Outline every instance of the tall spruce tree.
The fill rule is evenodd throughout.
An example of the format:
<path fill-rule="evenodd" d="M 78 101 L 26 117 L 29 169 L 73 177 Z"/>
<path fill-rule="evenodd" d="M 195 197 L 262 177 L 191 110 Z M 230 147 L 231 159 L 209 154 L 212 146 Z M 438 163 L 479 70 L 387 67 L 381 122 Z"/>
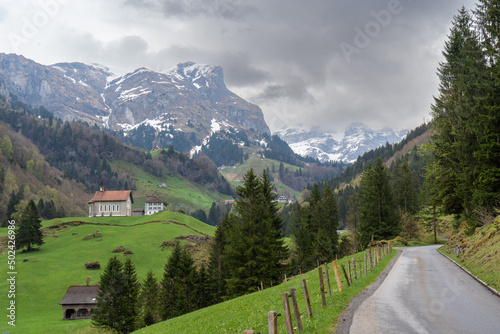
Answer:
<path fill-rule="evenodd" d="M 130 257 L 127 257 L 124 264 L 123 268 L 124 284 L 122 297 L 124 300 L 122 305 L 120 305 L 122 309 L 123 320 L 118 329 L 124 333 L 130 333 L 137 329 L 139 312 L 139 306 L 138 302 L 139 292 L 139 286 L 135 269 L 135 267 Z"/>
<path fill-rule="evenodd" d="M 99 287 L 97 295 L 97 304 L 92 319 L 93 325 L 97 327 L 106 328 L 117 331 L 124 320 L 121 312 L 123 300 L 124 284 L 123 265 L 116 255 L 109 259 L 103 273 L 100 277 Z"/>
<path fill-rule="evenodd" d="M 293 209 L 292 232 L 292 239 L 294 243 L 293 260 L 295 268 L 296 266 L 302 273 L 314 267 L 315 263 L 313 232 L 310 226 L 310 220 L 308 216 L 308 210 L 301 207 L 299 203 L 295 203 Z"/>
<path fill-rule="evenodd" d="M 390 184 L 389 175 L 387 169 L 382 163 L 379 157 L 374 166 L 369 166 L 362 176 L 359 188 L 360 198 L 360 225 L 359 229 L 360 241 L 363 247 L 367 246 L 372 237 L 376 240 L 391 238 L 399 234 L 400 225 L 393 201 L 393 196 Z"/>
<path fill-rule="evenodd" d="M 480 46 L 478 34 L 474 30 L 473 21 L 468 11 L 463 6 L 453 20 L 449 36 L 443 53 L 445 60 L 440 66 L 438 72 L 440 81 L 439 94 L 432 109 L 435 125 L 431 150 L 434 157 L 434 163 L 428 167 L 432 171 L 434 192 L 446 213 L 458 216 L 464 213 L 466 219 L 471 218 L 474 210 L 479 201 L 473 199 L 484 196 L 477 196 L 478 191 L 483 192 L 478 185 L 482 183 L 480 175 L 484 178 L 491 170 L 478 164 L 478 159 L 484 158 L 493 152 L 487 150 L 485 156 L 481 148 L 481 132 L 485 131 L 486 124 L 481 125 L 485 118 L 485 106 L 483 82 L 487 81 L 486 62 Z M 498 127 L 495 131 L 498 137 Z"/>
<path fill-rule="evenodd" d="M 319 223 L 316 238 L 316 253 L 317 258 L 321 263 L 333 260 L 334 259 L 338 249 L 338 237 L 337 230 L 339 226 L 337 204 L 333 192 L 329 184 L 325 188 L 318 204 L 319 208 Z"/>
<path fill-rule="evenodd" d="M 287 256 L 287 251 L 283 243 L 281 219 L 277 215 L 277 211 L 272 199 L 271 192 L 273 188 L 265 171 L 260 180 L 255 174 L 252 168 L 244 175 L 244 184 L 236 189 L 236 196 L 235 207 L 237 214 L 231 217 L 231 223 L 227 234 L 228 242 L 223 259 L 231 276 L 227 280 L 227 297 L 235 297 L 249 292 L 256 291 L 261 282 L 266 286 L 270 285 L 272 281 L 276 282 L 280 278 L 283 262 Z"/>
<path fill-rule="evenodd" d="M 500 0 L 479 0 L 474 13 L 477 19 L 477 25 L 479 29 L 481 45 L 487 65 L 486 74 L 478 83 L 481 93 L 477 100 L 481 108 L 481 114 L 477 115 L 477 122 L 476 129 L 479 148 L 474 154 L 479 170 L 475 184 L 475 190 L 473 196 L 474 203 L 478 206 L 488 208 L 498 205 L 500 197 L 500 166 L 498 158 L 500 154 L 500 42 Z"/>
<path fill-rule="evenodd" d="M 229 276 L 228 271 L 223 259 L 227 243 L 227 233 L 230 223 L 230 217 L 233 216 L 226 215 L 223 220 L 220 221 L 217 227 L 213 241 L 210 248 L 208 271 L 211 282 L 212 302 L 215 303 L 221 302 L 226 294 L 226 280 Z"/>
<path fill-rule="evenodd" d="M 418 211 L 417 197 L 418 199 L 417 190 L 418 186 L 417 185 L 416 178 L 410 169 L 408 161 L 405 159 L 396 161 L 394 168 L 393 177 L 392 176 L 393 182 L 394 196 L 395 204 L 399 207 L 402 212 L 407 213 L 414 214 Z"/>
<path fill-rule="evenodd" d="M 17 225 L 18 227 L 16 242 L 17 242 L 17 247 L 20 248 L 27 246 L 27 251 L 32 251 L 32 245 L 40 245 L 44 244 L 43 238 L 43 234 L 41 230 L 42 227 L 38 212 L 36 205 L 32 199 L 28 204 L 21 214 L 20 219 Z"/>
<path fill-rule="evenodd" d="M 164 320 L 185 314 L 195 310 L 197 307 L 197 297 L 195 294 L 196 274 L 196 270 L 194 266 L 194 261 L 186 249 L 181 247 L 179 243 L 177 243 L 167 261 L 164 268 L 164 273 L 162 281 L 162 288 L 160 303 L 162 306 L 161 315 Z"/>
<path fill-rule="evenodd" d="M 141 287 L 140 300 L 142 305 L 143 321 L 144 326 L 148 326 L 153 324 L 159 321 L 158 307 L 159 303 L 159 288 L 158 283 L 156 279 L 152 270 L 150 270 L 146 275 L 146 277 Z"/>

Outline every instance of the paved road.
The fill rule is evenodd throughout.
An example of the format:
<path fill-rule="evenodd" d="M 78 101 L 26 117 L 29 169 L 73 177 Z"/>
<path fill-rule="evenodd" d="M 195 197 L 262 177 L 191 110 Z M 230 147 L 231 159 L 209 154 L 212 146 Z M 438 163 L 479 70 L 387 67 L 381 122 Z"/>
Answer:
<path fill-rule="evenodd" d="M 353 320 L 349 333 L 355 334 L 382 333 L 420 333 L 424 334 L 451 333 L 460 333 L 489 334 L 500 333 L 500 298 L 490 292 L 453 263 L 436 252 L 437 246 L 403 248 L 403 253 L 397 261 L 388 276 L 374 294 L 365 300 L 354 313 Z"/>

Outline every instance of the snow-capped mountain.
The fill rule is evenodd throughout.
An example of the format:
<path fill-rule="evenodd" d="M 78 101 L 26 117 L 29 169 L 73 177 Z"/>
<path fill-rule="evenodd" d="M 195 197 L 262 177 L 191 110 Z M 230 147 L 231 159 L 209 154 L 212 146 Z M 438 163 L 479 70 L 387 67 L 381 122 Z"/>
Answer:
<path fill-rule="evenodd" d="M 361 155 L 366 152 L 384 145 L 387 143 L 392 144 L 400 141 L 406 136 L 407 131 L 396 132 L 390 129 L 386 129 L 375 131 L 361 123 L 355 123 L 346 129 L 344 136 L 340 141 L 335 140 L 333 134 L 325 133 L 318 131 L 310 131 L 291 129 L 280 131 L 276 133 L 285 141 L 286 141 L 295 153 L 305 157 L 307 156 L 318 159 L 323 162 L 328 161 L 342 161 L 352 163 Z"/>
<path fill-rule="evenodd" d="M 21 101 L 35 107 L 44 106 L 64 121 L 71 120 L 83 121 L 116 130 L 123 130 L 125 134 L 138 142 L 143 137 L 141 145 L 150 149 L 155 144 L 168 145 L 173 143 L 168 140 L 186 144 L 184 148 L 198 144 L 216 129 L 229 128 L 266 134 L 271 134 L 260 108 L 244 100 L 226 88 L 222 67 L 196 64 L 192 62 L 183 63 L 164 71 L 153 71 L 142 67 L 119 78 L 103 66 L 78 63 L 60 63 L 48 66 L 39 64 L 22 56 L 0 53 L 0 94 L 5 96 L 14 95 Z"/>

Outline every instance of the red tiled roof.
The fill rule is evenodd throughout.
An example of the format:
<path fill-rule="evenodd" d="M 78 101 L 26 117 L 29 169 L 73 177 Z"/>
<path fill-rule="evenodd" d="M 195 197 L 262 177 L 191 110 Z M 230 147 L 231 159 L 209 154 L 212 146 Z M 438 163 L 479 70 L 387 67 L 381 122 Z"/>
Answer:
<path fill-rule="evenodd" d="M 133 198 L 131 190 L 117 191 L 108 191 L 104 190 L 106 191 L 97 191 L 94 195 L 92 199 L 88 202 L 88 204 L 101 201 L 106 202 L 125 201 L 130 197 L 133 204 Z"/>
<path fill-rule="evenodd" d="M 160 199 L 156 197 L 154 198 L 145 200 L 146 203 L 163 203 L 163 200 Z"/>

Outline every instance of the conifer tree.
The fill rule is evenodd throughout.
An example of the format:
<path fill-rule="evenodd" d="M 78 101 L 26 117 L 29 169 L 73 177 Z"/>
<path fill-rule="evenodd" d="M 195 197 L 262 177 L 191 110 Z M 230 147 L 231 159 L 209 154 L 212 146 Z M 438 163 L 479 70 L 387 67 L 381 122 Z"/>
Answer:
<path fill-rule="evenodd" d="M 124 333 L 129 333 L 137 329 L 139 310 L 138 299 L 139 293 L 139 289 L 135 267 L 130 257 L 127 257 L 124 264 L 123 269 L 124 285 L 122 298 L 124 299 L 122 304 L 120 305 L 122 309 L 123 321 L 118 329 Z"/>
<path fill-rule="evenodd" d="M 395 204 L 400 208 L 402 212 L 407 213 L 414 214 L 418 211 L 417 202 L 417 184 L 414 175 L 410 169 L 409 165 L 406 159 L 402 161 L 398 160 L 395 164 L 393 175 L 393 182 L 394 196 Z"/>
<path fill-rule="evenodd" d="M 123 318 L 121 305 L 123 302 L 124 283 L 123 266 L 117 255 L 109 259 L 103 273 L 100 277 L 99 287 L 97 295 L 97 306 L 94 310 L 94 314 L 92 318 L 93 325 L 97 327 L 106 328 L 118 331 L 119 327 L 123 322 Z"/>
<path fill-rule="evenodd" d="M 40 245 L 44 244 L 43 238 L 43 234 L 41 230 L 42 227 L 38 212 L 36 205 L 32 199 L 28 204 L 21 214 L 20 219 L 17 225 L 18 225 L 17 237 L 16 238 L 17 247 L 20 248 L 27 246 L 27 251 L 32 251 L 31 245 Z"/>
<path fill-rule="evenodd" d="M 487 65 L 486 74 L 478 83 L 483 99 L 479 99 L 481 113 L 476 116 L 477 122 L 476 127 L 479 148 L 474 154 L 478 166 L 480 166 L 477 178 L 474 183 L 475 189 L 473 196 L 474 203 L 478 206 L 488 208 L 498 205 L 500 197 L 500 165 L 497 160 L 500 155 L 500 51 L 500 0 L 479 0 L 474 14 L 476 15 L 480 36 L 481 45 Z"/>
<path fill-rule="evenodd" d="M 470 218 L 476 205 L 484 194 L 484 187 L 481 191 L 480 183 L 492 170 L 488 168 L 487 159 L 483 160 L 484 164 L 480 169 L 477 161 L 493 153 L 488 149 L 484 153 L 481 147 L 482 132 L 487 131 L 490 125 L 489 120 L 482 124 L 486 120 L 484 90 L 481 82 L 487 82 L 486 62 L 479 43 L 479 38 L 473 27 L 473 21 L 468 11 L 463 7 L 454 18 L 448 40 L 445 44 L 444 52 L 445 60 L 440 66 L 438 72 L 440 80 L 439 96 L 435 99 L 435 103 L 432 107 L 432 113 L 434 117 L 435 128 L 431 150 L 434 157 L 434 161 L 430 168 L 434 177 L 435 194 L 441 203 L 445 212 L 458 216 L 464 213 L 466 218 Z M 498 126 L 494 131 L 498 137 Z M 478 192 L 483 194 L 478 196 Z"/>
<path fill-rule="evenodd" d="M 230 223 L 230 218 L 233 216 L 226 215 L 222 221 L 218 224 L 212 244 L 210 248 L 210 252 L 208 270 L 211 281 L 212 303 L 217 303 L 221 302 L 226 294 L 226 280 L 229 276 L 226 265 L 225 264 L 223 258 L 225 254 L 225 250 L 227 245 L 227 233 Z"/>
<path fill-rule="evenodd" d="M 372 237 L 376 240 L 387 239 L 395 236 L 399 234 L 399 222 L 393 202 L 393 196 L 389 181 L 389 176 L 386 168 L 379 157 L 374 166 L 369 165 L 362 176 L 359 188 L 360 198 L 360 224 L 359 228 L 360 242 L 364 248 L 369 243 Z"/>
<path fill-rule="evenodd" d="M 227 234 L 228 242 L 223 259 L 231 276 L 227 280 L 227 297 L 234 297 L 248 292 L 256 291 L 261 282 L 268 287 L 271 282 L 279 279 L 283 261 L 285 260 L 287 251 L 283 244 L 281 219 L 277 215 L 277 210 L 273 202 L 271 192 L 273 188 L 265 171 L 260 180 L 251 168 L 244 176 L 244 184 L 236 189 L 236 196 L 235 207 L 237 215 L 231 217 L 231 223 Z"/>
<path fill-rule="evenodd" d="M 159 291 L 158 283 L 154 275 L 152 270 L 149 270 L 143 283 L 141 288 L 140 299 L 142 305 L 143 315 L 143 322 L 145 326 L 151 325 L 157 322 L 159 319 L 158 311 Z"/>
<path fill-rule="evenodd" d="M 295 264 L 303 273 L 315 265 L 314 247 L 313 235 L 308 214 L 308 210 L 301 208 L 300 203 L 295 203 L 293 208 L 292 237 L 295 247 L 293 257 Z"/>
<path fill-rule="evenodd" d="M 164 273 L 162 281 L 162 288 L 160 304 L 162 305 L 162 318 L 165 320 L 190 312 L 196 309 L 197 302 L 197 298 L 195 294 L 196 270 L 194 267 L 194 262 L 190 254 L 177 243 L 167 261 L 164 268 Z"/>

